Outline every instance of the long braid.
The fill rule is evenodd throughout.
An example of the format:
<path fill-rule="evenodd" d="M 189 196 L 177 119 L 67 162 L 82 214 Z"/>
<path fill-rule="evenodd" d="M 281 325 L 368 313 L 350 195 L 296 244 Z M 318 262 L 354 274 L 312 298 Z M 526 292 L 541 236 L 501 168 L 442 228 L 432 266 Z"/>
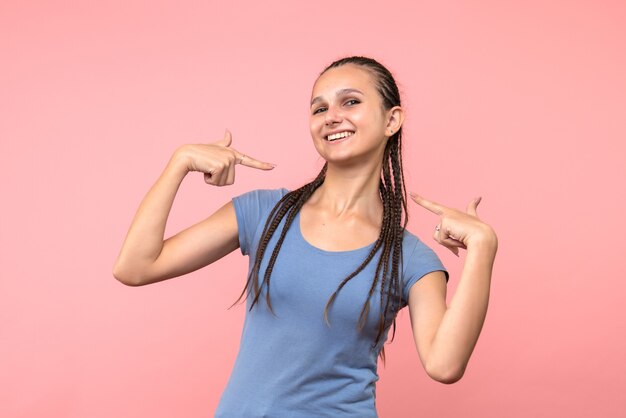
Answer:
<path fill-rule="evenodd" d="M 383 219 L 381 227 L 381 233 L 377 242 L 379 244 L 378 249 L 381 246 L 385 239 L 385 232 L 388 228 L 390 224 L 390 220 L 388 206 L 389 199 L 386 196 L 387 191 L 382 181 L 380 182 L 380 192 L 383 203 Z M 364 327 L 369 311 L 369 303 L 377 284 L 381 269 L 380 262 L 376 270 L 373 281 L 365 301 L 364 306 L 361 312 L 358 325 L 360 330 Z"/>
<path fill-rule="evenodd" d="M 385 233 L 385 243 L 380 262 L 382 276 L 380 298 L 380 307 L 385 306 L 385 310 L 381 313 L 381 321 L 379 322 L 378 333 L 376 339 L 376 344 L 379 340 L 381 335 L 384 331 L 386 324 L 383 319 L 388 310 L 388 304 L 385 303 L 385 290 L 389 287 L 387 283 L 389 275 L 389 260 L 392 249 L 393 239 L 392 234 L 396 216 L 396 209 L 393 200 L 394 190 L 389 169 L 388 157 L 390 145 L 389 142 L 386 147 L 383 160 L 382 175 L 382 180 L 386 186 L 387 194 L 384 196 L 388 201 L 387 209 L 389 213 L 389 225 L 384 229 Z M 390 299 L 387 295 L 387 301 Z"/>
<path fill-rule="evenodd" d="M 253 302 L 250 307 L 250 311 L 258 299 L 263 283 L 268 283 L 268 293 L 269 295 L 269 277 L 282 243 L 281 239 L 273 251 L 272 257 L 274 261 L 268 268 L 269 272 L 265 273 L 263 282 L 259 287 L 258 280 L 261 263 L 270 240 L 285 215 L 293 213 L 293 216 L 288 216 L 282 231 L 283 239 L 293 220 L 293 219 L 304 203 L 312 194 L 323 183 L 327 168 L 327 164 L 325 164 L 318 176 L 311 182 L 294 191 L 288 193 L 275 205 L 267 219 L 256 253 L 254 266 L 248 277 L 246 284 L 241 294 L 231 307 L 238 303 L 250 288 L 251 282 L 253 287 L 255 296 Z M 273 310 L 268 294 L 266 298 L 270 310 L 273 314 Z"/>
<path fill-rule="evenodd" d="M 408 220 L 406 216 L 402 217 L 402 213 L 407 214 L 406 197 L 406 190 L 404 184 L 404 178 L 401 166 L 401 159 L 400 144 L 395 141 L 390 144 L 392 150 L 390 153 L 390 160 L 392 167 L 396 195 L 394 201 L 397 216 L 394 223 L 395 232 L 396 240 L 395 238 L 392 264 L 393 268 L 392 273 L 392 280 L 396 281 L 400 276 L 400 272 L 396 270 L 402 265 L 402 240 L 397 237 L 402 235 Z M 401 294 L 397 292 L 394 306 L 398 306 L 401 302 Z M 395 317 L 393 323 L 393 331 L 391 341 L 395 338 Z M 397 284 L 393 283 L 393 289 L 397 288 Z"/>
<path fill-rule="evenodd" d="M 383 215 L 380 233 L 373 247 L 360 265 L 340 283 L 338 287 L 330 297 L 324 309 L 324 319 L 329 326 L 328 313 L 340 290 L 372 261 L 378 252 L 380 253 L 372 283 L 358 320 L 359 331 L 363 328 L 369 315 L 371 298 L 380 281 L 380 301 L 381 311 L 378 324 L 378 332 L 372 347 L 377 347 L 386 329 L 393 326 L 392 342 L 395 335 L 395 314 L 401 305 L 402 290 L 401 275 L 403 234 L 408 221 L 401 146 L 402 128 L 389 138 L 383 156 L 379 191 L 383 207 Z M 254 293 L 254 298 L 249 310 L 256 304 L 264 286 L 267 285 L 266 302 L 271 312 L 274 313 L 270 302 L 270 278 L 282 244 L 293 221 L 304 204 L 324 181 L 327 169 L 327 163 L 316 178 L 311 182 L 294 191 L 287 193 L 273 208 L 266 222 L 256 253 L 254 265 L 243 290 L 235 304 L 251 289 L 251 282 Z M 363 57 L 349 57 L 334 62 L 322 72 L 347 64 L 357 65 L 369 70 L 375 80 L 385 109 L 400 105 L 399 91 L 391 73 L 377 61 Z M 261 265 L 270 240 L 284 218 L 285 222 L 270 258 L 260 286 L 258 282 Z M 385 362 L 385 350 L 383 345 L 380 352 L 383 363 Z"/>

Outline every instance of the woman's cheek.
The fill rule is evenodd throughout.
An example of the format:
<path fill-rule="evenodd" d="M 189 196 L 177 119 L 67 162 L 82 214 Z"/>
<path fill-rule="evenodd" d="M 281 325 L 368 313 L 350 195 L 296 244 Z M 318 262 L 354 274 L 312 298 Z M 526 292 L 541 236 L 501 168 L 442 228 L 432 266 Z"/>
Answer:
<path fill-rule="evenodd" d="M 324 157 L 323 152 L 323 144 L 321 143 L 322 139 L 318 139 L 318 137 L 317 136 L 313 134 L 312 136 L 313 144 L 316 150 L 320 156 Z"/>

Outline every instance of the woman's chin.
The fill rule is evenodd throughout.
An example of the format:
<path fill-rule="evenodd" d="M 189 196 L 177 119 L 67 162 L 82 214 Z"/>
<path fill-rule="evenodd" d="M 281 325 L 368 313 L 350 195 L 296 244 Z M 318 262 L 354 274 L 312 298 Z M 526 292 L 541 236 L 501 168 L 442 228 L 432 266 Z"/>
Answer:
<path fill-rule="evenodd" d="M 352 169 L 357 168 L 371 171 L 372 167 L 380 165 L 382 159 L 382 155 L 378 156 L 366 155 L 321 155 L 328 165 L 340 169 Z"/>

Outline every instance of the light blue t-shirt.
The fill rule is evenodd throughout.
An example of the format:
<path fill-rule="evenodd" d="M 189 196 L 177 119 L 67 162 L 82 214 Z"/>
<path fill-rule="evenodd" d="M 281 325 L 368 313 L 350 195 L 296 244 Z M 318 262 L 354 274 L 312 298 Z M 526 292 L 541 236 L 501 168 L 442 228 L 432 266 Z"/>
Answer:
<path fill-rule="evenodd" d="M 367 267 L 344 286 L 329 309 L 330 328 L 324 321 L 323 314 L 327 302 L 342 280 L 360 265 L 375 244 L 351 251 L 329 252 L 313 246 L 302 237 L 298 213 L 286 236 L 271 275 L 270 295 L 275 317 L 269 310 L 265 301 L 266 285 L 253 309 L 249 311 L 253 294 L 246 301 L 247 308 L 238 355 L 229 380 L 216 411 L 215 418 L 376 418 L 375 387 L 377 379 L 377 357 L 387 337 L 387 331 L 377 346 L 373 349 L 380 313 L 380 282 L 370 303 L 370 311 L 366 325 L 360 333 L 357 328 L 358 319 L 373 279 L 378 258 L 378 253 Z M 251 191 L 233 199 L 238 224 L 240 248 L 244 255 L 249 255 L 249 268 L 253 266 L 258 244 L 269 213 L 288 189 Z M 436 254 L 411 233 L 405 232 L 403 243 L 403 307 L 406 306 L 410 287 L 428 272 L 445 269 Z M 269 258 L 282 229 L 280 225 L 267 247 L 259 276 L 260 285 Z"/>

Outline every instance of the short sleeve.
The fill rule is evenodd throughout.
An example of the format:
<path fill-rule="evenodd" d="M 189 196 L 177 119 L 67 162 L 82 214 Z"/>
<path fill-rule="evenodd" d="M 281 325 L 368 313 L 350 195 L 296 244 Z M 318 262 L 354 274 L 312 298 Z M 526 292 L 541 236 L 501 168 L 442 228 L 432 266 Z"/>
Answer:
<path fill-rule="evenodd" d="M 435 252 L 413 235 L 409 241 L 413 241 L 409 248 L 413 246 L 412 251 L 408 251 L 410 255 L 404 259 L 405 264 L 403 289 L 403 302 L 408 305 L 408 300 L 410 288 L 420 279 L 425 275 L 434 271 L 443 271 L 447 282 L 449 278 L 449 274 Z"/>
<path fill-rule="evenodd" d="M 252 249 L 255 237 L 261 227 L 261 232 L 271 211 L 276 204 L 289 191 L 286 189 L 277 189 L 273 190 L 254 190 L 235 197 L 232 199 L 235 210 L 238 227 L 238 234 L 240 247 L 242 254 L 248 255 Z"/>

